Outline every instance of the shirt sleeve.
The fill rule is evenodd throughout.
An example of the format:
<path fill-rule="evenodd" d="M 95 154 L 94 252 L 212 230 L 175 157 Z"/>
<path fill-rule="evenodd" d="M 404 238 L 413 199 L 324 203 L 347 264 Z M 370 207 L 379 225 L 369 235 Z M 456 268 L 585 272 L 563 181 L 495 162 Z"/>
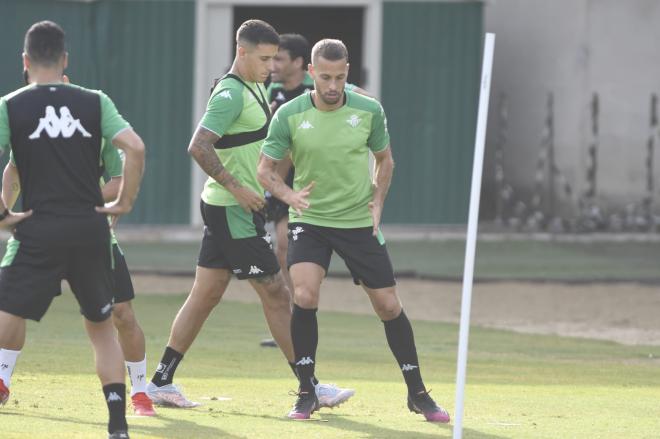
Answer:
<path fill-rule="evenodd" d="M 262 153 L 271 158 L 277 160 L 281 160 L 285 158 L 291 145 L 291 136 L 288 124 L 288 119 L 283 115 L 281 111 L 277 111 L 270 124 L 267 137 L 262 146 Z"/>
<path fill-rule="evenodd" d="M 99 91 L 101 102 L 101 125 L 102 137 L 109 143 L 111 143 L 115 136 L 125 129 L 130 128 L 130 124 L 120 115 L 113 101 L 103 92 Z"/>
<path fill-rule="evenodd" d="M 378 102 L 378 107 L 372 114 L 372 118 L 371 131 L 367 141 L 368 147 L 375 153 L 385 150 L 389 144 L 390 138 L 387 128 L 387 120 L 382 105 Z"/>
<path fill-rule="evenodd" d="M 10 142 L 10 132 L 8 115 L 7 106 L 6 102 L 4 98 L 0 98 L 0 154 L 4 153 L 9 148 Z"/>
<path fill-rule="evenodd" d="M 242 88 L 229 86 L 221 83 L 208 102 L 206 111 L 202 118 L 199 125 L 219 136 L 223 136 L 239 116 L 244 108 Z"/>
<path fill-rule="evenodd" d="M 122 157 L 120 151 L 109 142 L 105 141 L 103 146 L 102 153 L 102 160 L 105 170 L 110 177 L 119 177 L 123 175 L 123 162 Z"/>

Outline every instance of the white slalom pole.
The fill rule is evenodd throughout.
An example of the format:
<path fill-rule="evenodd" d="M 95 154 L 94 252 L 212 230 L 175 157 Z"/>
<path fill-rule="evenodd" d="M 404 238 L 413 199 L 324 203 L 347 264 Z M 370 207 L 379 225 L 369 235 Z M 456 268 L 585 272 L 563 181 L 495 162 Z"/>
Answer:
<path fill-rule="evenodd" d="M 461 439 L 463 418 L 465 388 L 471 304 L 476 244 L 482 174 L 490 89 L 495 33 L 486 33 L 483 57 L 482 71 L 475 142 L 467 234 L 463 281 L 462 300 L 459 339 L 457 367 L 455 412 L 453 439 Z"/>

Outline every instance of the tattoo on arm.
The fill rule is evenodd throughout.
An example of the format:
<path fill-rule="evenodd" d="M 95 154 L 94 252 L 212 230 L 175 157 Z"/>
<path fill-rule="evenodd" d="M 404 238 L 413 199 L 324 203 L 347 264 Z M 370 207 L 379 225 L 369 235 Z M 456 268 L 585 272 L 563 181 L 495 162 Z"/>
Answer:
<path fill-rule="evenodd" d="M 188 149 L 201 168 L 210 176 L 223 186 L 237 189 L 241 187 L 240 182 L 233 177 L 225 168 L 219 159 L 214 148 L 214 144 L 219 138 L 216 134 L 202 127 L 198 127 L 192 139 Z"/>
<path fill-rule="evenodd" d="M 281 199 L 289 188 L 282 178 L 278 171 L 279 162 L 271 159 L 265 158 L 268 168 L 268 172 L 267 176 L 266 189 L 272 194 L 278 198 Z"/>

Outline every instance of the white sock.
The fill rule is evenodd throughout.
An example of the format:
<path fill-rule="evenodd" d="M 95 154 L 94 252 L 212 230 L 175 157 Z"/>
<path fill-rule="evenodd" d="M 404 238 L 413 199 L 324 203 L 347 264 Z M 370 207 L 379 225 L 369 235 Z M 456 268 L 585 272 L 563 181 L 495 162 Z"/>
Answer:
<path fill-rule="evenodd" d="M 131 362 L 127 361 L 125 362 L 131 383 L 131 396 L 141 392 L 146 394 L 146 386 L 147 382 L 146 379 L 147 368 L 146 355 L 145 359 L 139 362 Z"/>
<path fill-rule="evenodd" d="M 0 379 L 3 379 L 4 384 L 7 388 L 10 386 L 11 378 L 14 369 L 16 364 L 17 359 L 21 352 L 22 351 L 17 351 L 5 349 L 0 349 Z"/>

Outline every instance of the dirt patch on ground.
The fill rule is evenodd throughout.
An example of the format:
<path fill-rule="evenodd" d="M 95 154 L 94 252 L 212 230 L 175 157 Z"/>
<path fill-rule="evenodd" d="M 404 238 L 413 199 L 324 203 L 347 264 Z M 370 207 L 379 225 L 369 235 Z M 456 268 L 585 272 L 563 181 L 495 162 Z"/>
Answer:
<path fill-rule="evenodd" d="M 639 344 L 660 345 L 660 287 L 631 283 L 601 284 L 572 284 L 550 283 L 498 282 L 476 284 L 473 293 L 471 319 L 473 325 L 512 330 L 529 333 L 552 334 L 610 340 L 626 344 Z M 407 313 L 411 318 L 416 319 L 458 323 L 460 316 L 461 284 L 453 282 L 440 282 L 409 279 L 399 279 L 398 291 Z M 348 279 L 327 278 L 322 287 L 320 309 L 363 314 L 373 312 L 365 294 Z M 176 294 L 187 293 L 192 285 L 193 277 L 134 275 L 136 291 L 163 294 Z M 252 303 L 258 302 L 258 298 L 247 282 L 232 280 L 224 299 Z"/>

